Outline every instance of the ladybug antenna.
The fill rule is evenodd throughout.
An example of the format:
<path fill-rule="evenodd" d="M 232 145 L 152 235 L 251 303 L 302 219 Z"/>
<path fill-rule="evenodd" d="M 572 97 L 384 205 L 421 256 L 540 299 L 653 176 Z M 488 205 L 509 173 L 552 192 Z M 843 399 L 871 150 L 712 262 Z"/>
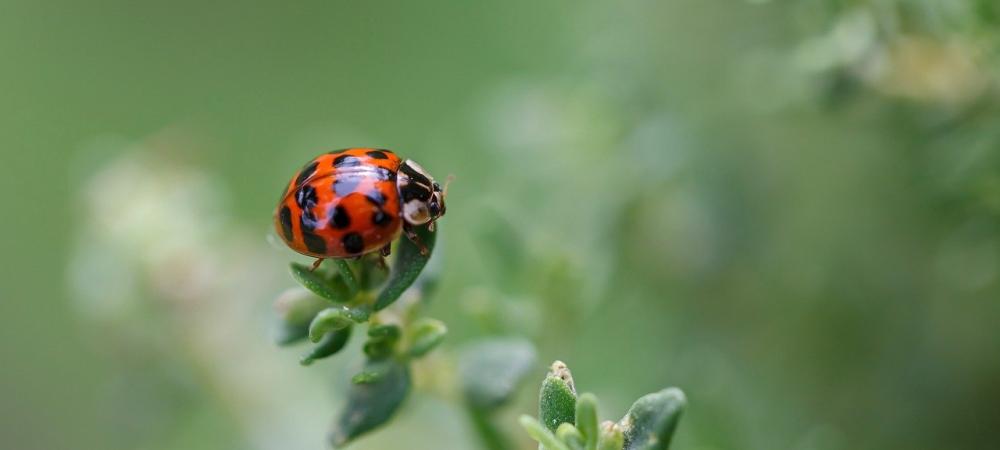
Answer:
<path fill-rule="evenodd" d="M 454 181 L 455 177 L 453 174 L 448 174 L 450 175 L 446 178 L 445 183 L 442 194 L 445 199 L 447 196 L 448 188 L 452 181 Z"/>

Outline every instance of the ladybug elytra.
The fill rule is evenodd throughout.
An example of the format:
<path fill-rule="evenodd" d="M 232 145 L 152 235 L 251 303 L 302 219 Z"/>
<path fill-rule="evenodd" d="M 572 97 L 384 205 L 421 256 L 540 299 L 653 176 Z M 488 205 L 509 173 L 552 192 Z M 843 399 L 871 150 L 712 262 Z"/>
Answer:
<path fill-rule="evenodd" d="M 277 232 L 288 246 L 299 253 L 318 258 L 316 266 L 325 258 L 354 258 L 377 250 L 388 257 L 391 242 L 403 233 L 426 252 L 412 228 L 429 223 L 432 228 L 436 220 L 445 214 L 445 194 L 441 187 L 422 167 L 412 160 L 402 160 L 390 150 L 370 148 L 349 148 L 320 155 L 305 165 L 290 181 L 275 211 L 274 221 Z"/>

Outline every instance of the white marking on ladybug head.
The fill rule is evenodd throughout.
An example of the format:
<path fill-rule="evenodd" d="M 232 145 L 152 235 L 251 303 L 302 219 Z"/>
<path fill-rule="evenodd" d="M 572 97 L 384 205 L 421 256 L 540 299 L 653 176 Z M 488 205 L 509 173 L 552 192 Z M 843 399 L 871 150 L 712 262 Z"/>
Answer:
<path fill-rule="evenodd" d="M 397 176 L 397 187 L 402 204 L 402 215 L 404 220 L 411 225 L 421 225 L 431 222 L 444 215 L 445 211 L 443 192 L 439 184 L 418 164 L 411 160 L 405 160 L 400 166 Z"/>

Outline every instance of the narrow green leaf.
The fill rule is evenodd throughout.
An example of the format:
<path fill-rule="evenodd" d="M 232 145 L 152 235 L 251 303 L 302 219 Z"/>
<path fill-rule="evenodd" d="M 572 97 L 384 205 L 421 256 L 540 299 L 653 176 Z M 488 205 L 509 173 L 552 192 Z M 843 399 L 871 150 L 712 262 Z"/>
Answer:
<path fill-rule="evenodd" d="M 345 259 L 335 259 L 334 261 L 339 271 L 341 278 L 347 289 L 350 296 L 352 296 L 358 292 L 359 288 L 359 282 L 353 270 Z"/>
<path fill-rule="evenodd" d="M 340 411 L 329 436 L 330 443 L 336 448 L 341 448 L 357 437 L 388 422 L 403 402 L 409 391 L 411 383 L 409 368 L 403 363 L 393 360 L 385 365 L 384 375 L 372 383 L 352 384 L 347 395 L 347 403 Z M 368 361 L 365 368 L 385 363 Z"/>
<path fill-rule="evenodd" d="M 349 326 L 341 329 L 326 333 L 315 347 L 311 351 L 300 360 L 301 365 L 307 366 L 316 360 L 325 358 L 333 355 L 342 350 L 348 341 L 353 327 Z"/>
<path fill-rule="evenodd" d="M 622 429 L 617 423 L 610 421 L 606 421 L 601 424 L 599 433 L 599 437 L 597 446 L 597 450 L 623 450 L 624 444 L 624 435 Z"/>
<path fill-rule="evenodd" d="M 324 335 L 329 332 L 345 328 L 357 322 L 361 322 L 367 319 L 367 314 L 363 311 L 349 308 L 341 306 L 324 309 L 317 314 L 309 325 L 309 338 L 314 342 L 319 342 Z"/>
<path fill-rule="evenodd" d="M 569 423 L 563 423 L 558 428 L 555 434 L 557 438 L 568 446 L 572 450 L 584 450 L 584 439 L 580 431 L 573 425 Z"/>
<path fill-rule="evenodd" d="M 374 305 L 374 310 L 378 311 L 387 307 L 397 300 L 407 288 L 411 286 L 418 277 L 430 258 L 435 244 L 437 231 L 431 232 L 428 226 L 420 226 L 413 229 L 422 243 L 427 249 L 427 255 L 422 255 L 419 247 L 405 236 L 400 239 L 390 277 L 388 281 L 379 294 Z"/>
<path fill-rule="evenodd" d="M 532 371 L 536 364 L 536 351 L 531 342 L 520 338 L 493 338 L 468 345 L 463 349 L 459 357 L 458 370 L 464 396 L 469 406 L 475 409 L 487 411 L 500 407 L 512 398 L 521 384 Z"/>
<path fill-rule="evenodd" d="M 519 422 L 532 439 L 536 440 L 547 450 L 570 450 L 565 444 L 558 440 L 553 433 L 534 418 L 523 414 L 519 419 Z"/>
<path fill-rule="evenodd" d="M 433 349 L 443 341 L 447 331 L 446 325 L 441 321 L 429 318 L 420 318 L 411 325 L 409 338 L 410 346 L 407 352 L 411 357 L 422 357 Z"/>
<path fill-rule="evenodd" d="M 290 268 L 292 277 L 304 287 L 317 295 L 334 303 L 343 303 L 348 301 L 352 298 L 345 286 L 339 285 L 324 277 L 322 273 L 318 271 L 311 271 L 310 267 L 297 263 L 291 263 Z"/>
<path fill-rule="evenodd" d="M 669 388 L 642 397 L 633 404 L 626 415 L 618 423 L 624 433 L 626 450 L 667 450 L 686 403 L 686 398 L 682 391 L 676 388 Z"/>
<path fill-rule="evenodd" d="M 567 366 L 560 361 L 555 361 L 552 365 L 550 371 L 542 383 L 539 396 L 539 417 L 542 424 L 551 431 L 556 431 L 561 423 L 575 423 L 576 396 L 571 374 Z"/>
<path fill-rule="evenodd" d="M 597 446 L 598 436 L 598 428 L 597 399 L 595 395 L 590 393 L 584 393 L 578 397 L 576 405 L 576 425 L 584 439 L 584 448 L 587 450 L 595 450 Z"/>

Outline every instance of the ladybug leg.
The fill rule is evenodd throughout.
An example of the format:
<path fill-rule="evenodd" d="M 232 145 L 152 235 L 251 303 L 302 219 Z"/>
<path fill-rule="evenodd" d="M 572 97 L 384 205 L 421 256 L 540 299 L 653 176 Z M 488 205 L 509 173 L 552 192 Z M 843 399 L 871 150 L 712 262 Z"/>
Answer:
<path fill-rule="evenodd" d="M 315 262 L 312 265 L 310 272 L 314 272 L 321 264 L 324 260 L 324 258 L 317 258 Z"/>
<path fill-rule="evenodd" d="M 390 256 L 391 252 L 391 242 L 390 244 L 386 244 L 380 251 L 380 253 L 382 257 L 386 257 Z"/>
<path fill-rule="evenodd" d="M 427 256 L 429 253 L 429 251 L 425 245 L 421 241 L 418 235 L 408 226 L 404 226 L 404 232 L 407 238 L 416 245 L 419 249 L 422 256 Z"/>

